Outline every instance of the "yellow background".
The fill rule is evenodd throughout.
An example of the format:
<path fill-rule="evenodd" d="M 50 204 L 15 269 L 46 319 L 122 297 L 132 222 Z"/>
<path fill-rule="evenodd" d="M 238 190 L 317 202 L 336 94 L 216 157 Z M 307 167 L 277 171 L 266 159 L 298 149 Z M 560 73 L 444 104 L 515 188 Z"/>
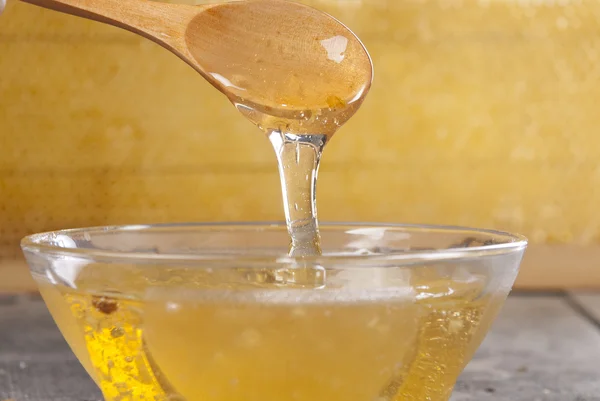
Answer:
<path fill-rule="evenodd" d="M 520 232 L 528 236 L 547 264 L 559 259 L 540 251 L 550 246 L 593 253 L 600 240 L 600 115 L 600 2 L 583 0 L 314 0 L 309 3 L 331 12 L 356 31 L 372 54 L 376 72 L 374 86 L 362 109 L 333 139 L 325 151 L 318 190 L 320 219 L 330 220 L 428 223 L 479 226 Z M 274 154 L 263 135 L 183 62 L 153 43 L 111 27 L 12 1 L 0 19 L 0 260 L 19 256 L 18 239 L 31 232 L 88 225 L 177 221 L 281 220 L 283 214 Z M 594 258 L 577 261 L 582 283 L 600 279 Z M 550 270 L 572 275 L 571 258 L 562 253 L 563 262 Z M 533 283 L 547 275 L 539 269 L 530 278 Z"/>

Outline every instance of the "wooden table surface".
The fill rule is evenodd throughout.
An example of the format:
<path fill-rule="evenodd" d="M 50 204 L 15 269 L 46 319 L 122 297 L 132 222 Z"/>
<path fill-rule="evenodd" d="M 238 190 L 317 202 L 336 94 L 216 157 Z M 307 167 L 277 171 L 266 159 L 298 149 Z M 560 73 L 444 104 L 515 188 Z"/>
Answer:
<path fill-rule="evenodd" d="M 517 293 L 509 298 L 500 317 L 477 354 L 459 380 L 452 401 L 600 401 L 600 293 L 574 294 L 559 293 L 549 294 Z M 100 393 L 76 360 L 59 333 L 40 298 L 36 295 L 0 295 L 0 401 L 101 401 Z"/>

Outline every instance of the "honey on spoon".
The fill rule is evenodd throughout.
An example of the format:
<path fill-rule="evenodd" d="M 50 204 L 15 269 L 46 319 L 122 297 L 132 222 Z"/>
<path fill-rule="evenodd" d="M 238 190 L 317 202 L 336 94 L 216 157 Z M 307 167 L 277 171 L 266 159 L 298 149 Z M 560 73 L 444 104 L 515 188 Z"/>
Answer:
<path fill-rule="evenodd" d="M 146 37 L 171 51 L 191 66 L 234 104 L 241 113 L 267 134 L 276 151 L 279 165 L 287 224 L 292 239 L 291 256 L 319 255 L 320 251 L 315 194 L 317 173 L 322 150 L 328 139 L 358 110 L 370 88 L 373 73 L 371 59 L 359 39 L 345 26 L 329 15 L 310 7 L 285 0 L 253 0 L 195 6 L 135 0 L 22 0 L 28 3 L 118 26 Z"/>

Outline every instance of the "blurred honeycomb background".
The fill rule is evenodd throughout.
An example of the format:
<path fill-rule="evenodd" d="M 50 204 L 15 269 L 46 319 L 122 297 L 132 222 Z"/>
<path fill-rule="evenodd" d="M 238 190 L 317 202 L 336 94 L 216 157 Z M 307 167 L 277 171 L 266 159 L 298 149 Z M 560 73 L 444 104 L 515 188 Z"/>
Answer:
<path fill-rule="evenodd" d="M 600 2 L 593 0 L 310 0 L 310 4 L 332 13 L 357 33 L 371 52 L 376 70 L 374 86 L 361 111 L 332 140 L 325 152 L 318 191 L 321 220 L 426 223 L 478 226 L 520 232 L 532 242 L 520 282 L 525 287 L 600 286 L 600 131 Z M 91 225 L 183 221 L 281 220 L 283 215 L 275 159 L 268 141 L 193 70 L 159 46 L 116 28 L 30 6 L 13 0 L 0 18 L 0 260 L 20 258 L 19 241 L 26 233 Z"/>

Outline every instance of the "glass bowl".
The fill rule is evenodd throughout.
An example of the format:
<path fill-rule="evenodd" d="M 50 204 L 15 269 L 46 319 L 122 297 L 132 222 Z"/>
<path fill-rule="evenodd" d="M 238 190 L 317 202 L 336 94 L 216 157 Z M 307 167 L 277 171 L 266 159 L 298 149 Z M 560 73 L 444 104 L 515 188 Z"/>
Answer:
<path fill-rule="evenodd" d="M 106 227 L 67 230 L 28 236 L 21 243 L 33 276 L 48 307 L 68 344 L 102 391 L 106 400 L 271 401 L 322 401 L 448 400 L 458 376 L 476 351 L 512 287 L 527 243 L 522 237 L 501 232 L 448 227 L 365 224 L 322 224 L 323 256 L 296 259 L 288 256 L 289 238 L 284 224 L 251 223 L 247 224 L 183 224 Z"/>

